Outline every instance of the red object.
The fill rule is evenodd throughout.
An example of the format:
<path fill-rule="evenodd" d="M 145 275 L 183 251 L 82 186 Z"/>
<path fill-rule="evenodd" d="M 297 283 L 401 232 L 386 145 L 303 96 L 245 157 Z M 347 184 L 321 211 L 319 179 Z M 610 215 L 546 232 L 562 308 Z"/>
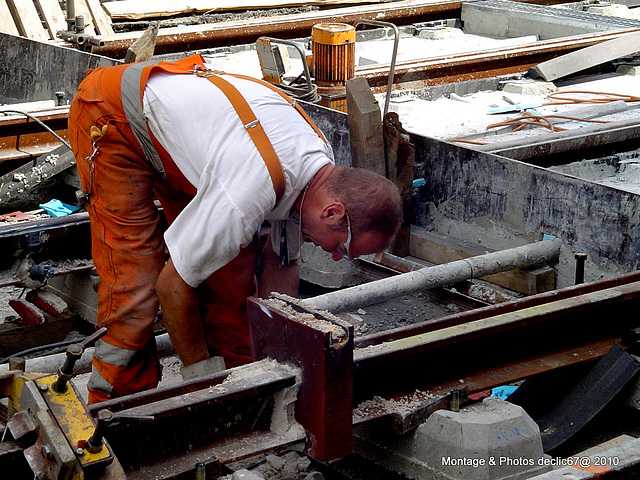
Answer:
<path fill-rule="evenodd" d="M 271 357 L 279 362 L 296 365 L 302 369 L 302 381 L 296 407 L 296 419 L 306 429 L 308 440 L 306 453 L 319 460 L 335 460 L 353 452 L 353 326 L 344 325 L 348 332 L 348 338 L 342 341 L 337 349 L 330 333 L 314 326 L 314 322 L 303 320 L 265 304 L 260 300 L 249 297 L 248 306 L 252 351 L 255 360 Z"/>
<path fill-rule="evenodd" d="M 8 304 L 21 317 L 23 325 L 32 326 L 41 324 L 45 322 L 44 316 L 34 304 L 22 299 L 11 299 Z"/>
<path fill-rule="evenodd" d="M 60 311 L 60 307 L 67 304 L 62 303 L 58 303 L 57 307 L 54 302 L 47 299 L 47 295 L 53 296 L 53 294 L 49 293 L 45 296 L 40 290 L 31 290 L 26 294 L 26 299 L 45 312 L 55 317 L 59 317 L 62 315 L 64 308 Z M 55 297 L 56 301 L 61 302 L 61 300 L 57 297 Z"/>
<path fill-rule="evenodd" d="M 490 396 L 491 396 L 491 390 L 485 390 L 480 392 L 473 394 L 468 395 L 468 399 L 476 401 L 481 400 Z"/>

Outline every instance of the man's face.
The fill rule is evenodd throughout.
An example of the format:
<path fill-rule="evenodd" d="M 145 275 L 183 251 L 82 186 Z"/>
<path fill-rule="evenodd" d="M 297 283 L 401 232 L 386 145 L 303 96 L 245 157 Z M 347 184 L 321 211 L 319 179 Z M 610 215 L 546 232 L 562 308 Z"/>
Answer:
<path fill-rule="evenodd" d="M 304 241 L 313 243 L 317 246 L 330 253 L 335 262 L 346 256 L 347 250 L 351 258 L 356 258 L 363 255 L 373 254 L 383 250 L 387 245 L 387 241 L 379 234 L 375 232 L 365 232 L 352 234 L 349 243 L 349 229 L 345 226 L 336 229 L 337 225 L 328 225 L 323 223 L 307 227 L 303 224 L 302 232 Z"/>

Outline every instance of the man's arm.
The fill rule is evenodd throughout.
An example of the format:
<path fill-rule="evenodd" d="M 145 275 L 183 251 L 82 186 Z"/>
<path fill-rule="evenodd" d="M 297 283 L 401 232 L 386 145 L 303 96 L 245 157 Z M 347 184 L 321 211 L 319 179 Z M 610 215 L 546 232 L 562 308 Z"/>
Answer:
<path fill-rule="evenodd" d="M 258 292 L 260 297 L 267 298 L 271 292 L 277 292 L 289 295 L 294 297 L 298 295 L 299 275 L 298 262 L 295 260 L 291 261 L 288 266 L 280 266 L 280 261 L 279 257 L 273 250 L 270 239 L 268 239 L 265 246 L 262 257 L 262 265 Z"/>
<path fill-rule="evenodd" d="M 177 272 L 171 258 L 159 275 L 156 285 L 157 292 L 162 309 L 162 316 L 171 340 L 176 351 L 184 365 L 189 365 L 210 358 L 204 337 L 203 327 L 195 289 L 186 283 Z"/>

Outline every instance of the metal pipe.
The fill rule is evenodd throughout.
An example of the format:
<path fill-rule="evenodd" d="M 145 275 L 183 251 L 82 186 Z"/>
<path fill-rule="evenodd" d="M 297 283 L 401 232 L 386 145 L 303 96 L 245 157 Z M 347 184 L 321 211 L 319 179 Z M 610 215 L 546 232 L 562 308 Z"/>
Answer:
<path fill-rule="evenodd" d="M 414 271 L 321 295 L 304 300 L 304 303 L 316 308 L 335 312 L 349 310 L 359 307 L 381 302 L 405 294 L 455 283 L 466 280 L 513 269 L 526 267 L 550 261 L 557 261 L 562 241 L 558 238 L 468 258 L 444 264 L 424 268 Z"/>
<path fill-rule="evenodd" d="M 67 30 L 70 32 L 75 32 L 75 24 L 76 20 L 75 7 L 75 0 L 66 0 L 66 16 Z"/>
<path fill-rule="evenodd" d="M 575 283 L 576 285 L 584 283 L 585 265 L 587 258 L 587 253 L 575 253 L 576 266 L 575 264 Z"/>

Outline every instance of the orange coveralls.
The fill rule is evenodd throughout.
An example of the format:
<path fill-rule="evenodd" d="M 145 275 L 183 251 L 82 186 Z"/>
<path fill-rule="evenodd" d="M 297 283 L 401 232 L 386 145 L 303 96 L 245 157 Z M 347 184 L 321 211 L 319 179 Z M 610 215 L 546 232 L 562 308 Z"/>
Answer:
<path fill-rule="evenodd" d="M 108 333 L 96 344 L 91 378 L 88 385 L 90 404 L 155 387 L 161 378 L 153 330 L 159 304 L 154 285 L 165 263 L 166 254 L 160 215 L 154 203 L 154 196 L 161 202 L 167 221 L 171 223 L 196 193 L 195 187 L 187 181 L 166 152 L 149 132 L 166 172 L 164 179 L 147 160 L 124 113 L 120 80 L 129 65 L 99 68 L 92 71 L 81 84 L 69 111 L 69 135 L 84 192 L 89 194 L 88 210 L 91 223 L 93 261 L 100 277 L 97 322 L 99 327 L 108 326 Z M 231 262 L 216 272 L 198 287 L 198 292 L 206 339 L 210 354 L 223 356 L 228 368 L 251 361 L 245 299 L 255 293 L 255 271 L 258 253 L 255 242 L 246 248 Z M 183 75 L 204 62 L 199 54 L 173 63 L 164 62 L 144 68 L 140 83 L 140 99 L 150 73 L 156 69 Z"/>

